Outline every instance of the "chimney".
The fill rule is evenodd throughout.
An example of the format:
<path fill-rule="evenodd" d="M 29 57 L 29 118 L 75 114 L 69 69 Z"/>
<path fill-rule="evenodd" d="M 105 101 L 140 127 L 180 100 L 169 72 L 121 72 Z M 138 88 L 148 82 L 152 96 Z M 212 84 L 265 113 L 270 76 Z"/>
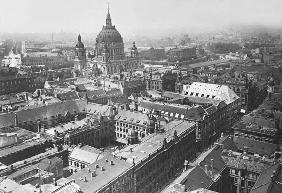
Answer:
<path fill-rule="evenodd" d="M 78 115 L 75 115 L 75 121 L 78 121 Z"/>
<path fill-rule="evenodd" d="M 87 182 L 87 179 L 85 175 L 84 180 L 84 182 Z"/>
<path fill-rule="evenodd" d="M 187 171 L 188 167 L 188 163 L 190 163 L 186 160 L 185 159 L 184 166 L 184 171 Z"/>
<path fill-rule="evenodd" d="M 114 165 L 114 162 L 112 161 L 110 161 L 110 165 Z"/>
<path fill-rule="evenodd" d="M 133 152 L 133 148 L 130 148 L 130 152 Z"/>
<path fill-rule="evenodd" d="M 95 177 L 96 175 L 96 171 L 95 169 L 92 173 L 91 171 L 91 177 Z"/>
<path fill-rule="evenodd" d="M 96 163 L 95 168 L 99 168 L 99 165 L 97 164 Z"/>
<path fill-rule="evenodd" d="M 56 178 L 53 178 L 53 183 L 56 187 L 57 185 Z"/>
<path fill-rule="evenodd" d="M 211 174 L 212 174 L 214 167 L 214 159 L 211 159 Z"/>
<path fill-rule="evenodd" d="M 40 133 L 41 131 L 41 124 L 39 119 L 37 122 L 37 132 Z"/>
<path fill-rule="evenodd" d="M 18 125 L 18 118 L 16 113 L 15 112 L 14 121 L 14 126 L 17 127 Z"/>
<path fill-rule="evenodd" d="M 208 175 L 208 165 L 204 165 L 204 169 L 206 174 Z"/>
<path fill-rule="evenodd" d="M 104 171 L 105 170 L 103 166 L 101 166 L 101 171 Z"/>

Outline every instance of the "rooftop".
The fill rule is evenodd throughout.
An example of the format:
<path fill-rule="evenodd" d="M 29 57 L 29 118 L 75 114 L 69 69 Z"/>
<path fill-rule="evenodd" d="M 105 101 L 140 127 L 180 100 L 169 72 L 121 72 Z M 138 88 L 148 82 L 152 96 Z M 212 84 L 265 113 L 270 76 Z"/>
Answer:
<path fill-rule="evenodd" d="M 271 166 L 265 169 L 260 175 L 252 189 L 251 188 L 251 193 L 280 193 L 282 189 L 282 165 L 278 163 L 276 164 Z"/>
<path fill-rule="evenodd" d="M 249 154 L 240 153 L 231 151 L 232 150 L 224 150 L 222 153 L 222 157 L 228 167 L 233 168 L 241 169 L 245 169 L 252 172 L 260 174 L 263 170 L 271 165 L 273 161 L 266 158 L 259 157 L 255 155 L 254 156 Z"/>
<path fill-rule="evenodd" d="M 116 157 L 110 154 L 106 154 L 103 158 L 89 165 L 88 167 L 81 170 L 67 178 L 71 180 L 73 179 L 77 185 L 79 185 L 82 191 L 82 192 L 86 193 L 95 192 L 97 191 L 124 173 L 132 167 L 132 165 L 127 162 Z M 95 174 L 94 177 L 92 177 L 92 174 Z"/>
<path fill-rule="evenodd" d="M 115 152 L 113 153 L 117 156 L 121 156 L 124 159 L 129 163 L 134 163 L 132 162 L 138 163 L 142 161 L 148 157 L 150 155 L 156 152 L 160 149 L 162 148 L 164 139 L 169 143 L 170 141 L 174 139 L 174 132 L 176 131 L 178 136 L 179 136 L 186 132 L 190 132 L 194 130 L 195 128 L 195 123 L 181 120 L 176 120 L 170 122 L 164 126 L 165 133 L 157 133 L 151 134 L 142 139 L 142 141 L 140 144 L 130 145 L 122 149 Z"/>
<path fill-rule="evenodd" d="M 115 116 L 115 120 L 117 121 L 128 122 L 130 123 L 139 125 L 144 126 L 148 126 L 150 121 L 148 115 L 139 112 L 126 110 L 119 110 L 117 115 Z"/>
<path fill-rule="evenodd" d="M 229 104 L 233 102 L 239 98 L 234 91 L 227 86 L 225 85 L 212 84 L 199 82 L 193 82 L 193 83 L 185 88 L 187 89 L 183 91 L 187 93 L 187 95 L 193 96 L 197 96 L 206 98 L 210 98 L 223 101 L 227 104 Z"/>
<path fill-rule="evenodd" d="M 70 154 L 69 158 L 70 157 L 72 159 L 78 160 L 86 163 L 91 164 L 100 159 L 103 158 L 102 151 L 100 151 L 100 150 L 90 146 L 84 146 L 82 147 L 75 147 Z"/>

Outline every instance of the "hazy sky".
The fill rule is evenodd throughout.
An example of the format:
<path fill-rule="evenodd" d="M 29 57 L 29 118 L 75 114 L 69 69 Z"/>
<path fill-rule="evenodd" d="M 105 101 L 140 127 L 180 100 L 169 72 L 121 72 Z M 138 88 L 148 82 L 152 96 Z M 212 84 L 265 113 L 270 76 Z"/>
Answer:
<path fill-rule="evenodd" d="M 61 32 L 59 31 L 81 33 L 87 32 L 94 33 L 98 33 L 105 22 L 107 7 L 107 2 L 110 2 L 110 10 L 113 23 L 123 35 L 139 35 L 152 33 L 156 34 L 160 32 L 174 30 L 179 31 L 183 30 L 189 32 L 193 31 L 212 30 L 226 26 L 242 24 L 253 25 L 263 25 L 281 27 L 282 21 L 282 0 L 0 0 L 1 5 L 0 16 L 0 32 Z"/>

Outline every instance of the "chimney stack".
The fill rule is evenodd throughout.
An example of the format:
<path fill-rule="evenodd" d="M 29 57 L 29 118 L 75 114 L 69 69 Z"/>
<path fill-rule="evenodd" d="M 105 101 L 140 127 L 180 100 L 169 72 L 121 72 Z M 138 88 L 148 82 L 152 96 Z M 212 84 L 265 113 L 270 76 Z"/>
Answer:
<path fill-rule="evenodd" d="M 184 171 L 187 171 L 188 167 L 188 162 L 189 161 L 185 160 L 184 165 Z"/>
<path fill-rule="evenodd" d="M 206 174 L 208 175 L 208 165 L 204 165 L 204 169 Z"/>
<path fill-rule="evenodd" d="M 95 169 L 92 173 L 91 171 L 91 177 L 95 177 L 96 175 L 96 171 Z"/>

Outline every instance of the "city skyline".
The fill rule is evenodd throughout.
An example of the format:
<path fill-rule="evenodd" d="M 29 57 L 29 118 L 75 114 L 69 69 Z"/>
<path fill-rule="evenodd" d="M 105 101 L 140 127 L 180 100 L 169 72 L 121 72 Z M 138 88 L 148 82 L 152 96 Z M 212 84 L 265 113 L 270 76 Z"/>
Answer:
<path fill-rule="evenodd" d="M 214 1 L 202 0 L 198 1 L 194 0 L 178 0 L 177 2 L 170 0 L 163 1 L 157 0 L 150 2 L 148 0 L 142 1 L 131 1 L 129 0 L 115 1 L 83 0 L 85 1 L 65 0 L 56 1 L 54 0 L 47 1 L 37 0 L 25 0 L 19 1 L 14 0 L 2 2 L 4 8 L 0 14 L 0 29 L 2 33 L 47 33 L 54 32 L 95 33 L 101 30 L 101 26 L 105 24 L 108 1 L 110 5 L 110 11 L 113 23 L 124 36 L 133 35 L 157 35 L 165 33 L 172 33 L 185 32 L 189 33 L 198 32 L 208 32 L 235 26 L 255 26 L 274 27 L 278 28 L 282 22 L 282 2 L 277 0 L 270 0 L 266 2 L 262 0 L 235 1 L 233 0 L 212 0 Z"/>

